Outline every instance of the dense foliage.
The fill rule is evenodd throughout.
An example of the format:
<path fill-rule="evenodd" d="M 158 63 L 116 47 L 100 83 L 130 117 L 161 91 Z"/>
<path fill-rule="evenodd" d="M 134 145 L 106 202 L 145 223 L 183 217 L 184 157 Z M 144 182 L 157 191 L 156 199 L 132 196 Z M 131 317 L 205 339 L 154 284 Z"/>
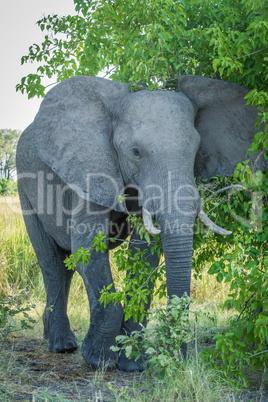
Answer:
<path fill-rule="evenodd" d="M 176 87 L 176 78 L 178 74 L 194 74 L 229 80 L 251 88 L 266 89 L 268 78 L 267 48 L 268 38 L 268 11 L 264 0 L 253 1 L 223 0 L 216 1 L 206 0 L 175 1 L 169 0 L 146 0 L 120 1 L 74 0 L 78 15 L 62 17 L 55 15 L 49 15 L 38 21 L 40 29 L 48 32 L 42 45 L 35 44 L 30 47 L 28 55 L 22 58 L 22 64 L 33 61 L 42 63 L 37 70 L 37 74 L 31 74 L 23 78 L 17 89 L 27 92 L 29 97 L 44 95 L 45 88 L 42 84 L 42 76 L 54 77 L 59 81 L 75 75 L 96 75 L 101 71 L 106 71 L 110 78 L 124 82 L 135 81 L 142 81 L 153 87 L 157 85 L 167 87 Z"/>
<path fill-rule="evenodd" d="M 149 320 L 154 322 L 154 325 L 142 329 L 142 336 L 140 331 L 133 331 L 130 336 L 122 335 L 117 336 L 117 341 L 120 346 L 115 346 L 111 347 L 113 351 L 125 352 L 127 358 L 134 357 L 136 360 L 145 355 L 148 363 L 155 373 L 157 372 L 160 376 L 165 374 L 170 375 L 176 370 L 181 368 L 184 361 L 181 346 L 183 342 L 189 343 L 192 340 L 193 334 L 190 327 L 188 307 L 193 300 L 187 295 L 181 298 L 174 296 L 164 310 L 162 306 L 149 312 Z"/>
<path fill-rule="evenodd" d="M 44 76 L 60 81 L 74 75 L 96 75 L 101 71 L 114 80 L 137 83 L 142 80 L 150 88 L 177 89 L 177 74 L 195 74 L 234 82 L 249 88 L 248 101 L 259 109 L 259 117 L 256 123 L 257 133 L 249 152 L 258 152 L 264 157 L 268 152 L 268 96 L 267 92 L 268 74 L 268 10 L 265 0 L 218 0 L 195 0 L 185 1 L 159 0 L 105 1 L 75 0 L 77 15 L 62 17 L 51 15 L 42 18 L 38 23 L 41 30 L 48 32 L 43 43 L 31 45 L 28 55 L 22 58 L 22 63 L 34 61 L 41 62 L 36 73 L 23 78 L 16 90 L 26 91 L 29 97 L 44 95 L 45 91 L 42 80 Z M 267 268 L 268 252 L 267 242 L 268 238 L 267 225 L 268 212 L 267 201 L 268 176 L 256 170 L 256 166 L 249 166 L 246 161 L 237 167 L 234 179 L 216 178 L 206 185 L 200 185 L 205 197 L 213 195 L 206 204 L 213 220 L 223 221 L 233 232 L 231 239 L 205 233 L 195 235 L 196 256 L 194 263 L 196 275 L 200 274 L 205 264 L 210 264 L 210 274 L 216 274 L 219 282 L 224 280 L 230 283 L 230 293 L 227 305 L 237 311 L 228 333 L 218 335 L 214 357 L 221 356 L 226 372 L 242 375 L 242 370 L 247 362 L 253 367 L 264 367 L 267 360 L 268 318 L 267 296 L 268 290 L 268 277 Z M 231 185 L 240 181 L 246 190 L 225 198 L 219 188 Z"/>
<path fill-rule="evenodd" d="M 117 270 L 125 273 L 120 288 L 115 292 L 111 291 L 113 283 L 102 289 L 100 300 L 105 306 L 111 302 L 118 304 L 123 303 L 124 315 L 127 321 L 131 316 L 135 322 L 143 322 L 146 312 L 146 306 L 149 300 L 156 296 L 160 299 L 166 295 L 166 285 L 163 281 L 164 267 L 164 262 L 157 267 L 151 267 L 146 258 L 150 254 L 158 253 L 160 257 L 162 250 L 160 236 L 156 235 L 150 237 L 143 224 L 141 219 L 134 216 L 129 216 L 132 227 L 139 232 L 141 240 L 130 240 L 129 243 L 132 242 L 136 245 L 134 253 L 128 246 L 128 242 L 124 242 L 119 248 L 113 252 L 113 257 Z M 108 239 L 105 235 L 101 231 L 95 236 L 92 246 L 90 250 L 85 250 L 82 246 L 75 254 L 71 254 L 64 262 L 68 268 L 75 270 L 78 263 L 80 262 L 84 265 L 90 261 L 91 251 L 94 250 L 104 252 L 108 246 L 108 240 L 112 242 L 116 240 L 112 238 Z M 139 249 L 141 242 L 148 244 L 148 248 L 143 251 Z M 158 280 L 159 286 L 151 286 Z"/>
<path fill-rule="evenodd" d="M 14 180 L 10 179 L 0 179 L 0 195 L 16 195 L 17 193 L 17 184 Z"/>
<path fill-rule="evenodd" d="M 268 233 L 267 225 L 268 215 L 268 175 L 257 172 L 253 175 L 248 172 L 243 183 L 247 191 L 227 191 L 215 194 L 220 185 L 225 188 L 234 183 L 236 179 L 222 178 L 215 179 L 210 183 L 211 187 L 203 189 L 203 199 L 209 198 L 206 204 L 206 208 L 211 214 L 213 221 L 224 222 L 225 227 L 231 228 L 233 233 L 228 239 L 218 235 L 211 236 L 208 232 L 195 235 L 195 257 L 193 261 L 194 272 L 197 277 L 201 273 L 205 262 L 209 267 L 209 274 L 216 275 L 218 282 L 224 281 L 230 284 L 229 295 L 223 306 L 235 310 L 229 329 L 226 333 L 216 335 L 216 347 L 214 352 L 207 351 L 210 360 L 212 354 L 216 362 L 219 357 L 224 363 L 222 369 L 227 375 L 231 374 L 235 375 L 246 384 L 243 374 L 243 370 L 248 364 L 253 368 L 265 368 L 267 363 L 268 317 L 268 307 L 267 303 L 268 291 L 268 249 L 267 245 Z"/>
<path fill-rule="evenodd" d="M 24 296 L 23 294 L 15 297 L 9 296 L 1 297 L 0 300 L 0 354 L 3 347 L 3 345 L 6 340 L 9 333 L 13 331 L 20 330 L 26 328 L 32 328 L 36 321 L 30 317 L 29 312 L 36 305 L 31 305 L 27 301 L 25 304 Z M 21 316 L 19 324 L 15 323 L 15 317 L 19 315 Z"/>
<path fill-rule="evenodd" d="M 21 132 L 17 130 L 5 129 L 0 129 L 0 179 L 5 179 L 9 180 L 12 179 L 12 175 L 15 171 L 16 166 L 15 158 L 16 148 L 19 137 L 21 134 Z"/>

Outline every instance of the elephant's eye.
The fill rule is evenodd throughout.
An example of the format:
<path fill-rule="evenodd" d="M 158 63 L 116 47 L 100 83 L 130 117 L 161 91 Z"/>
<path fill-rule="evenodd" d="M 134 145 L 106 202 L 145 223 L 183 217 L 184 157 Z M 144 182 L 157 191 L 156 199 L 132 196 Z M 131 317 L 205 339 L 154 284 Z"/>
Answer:
<path fill-rule="evenodd" d="M 136 147 L 135 146 L 132 150 L 134 156 L 138 158 L 140 157 L 140 153 L 138 148 Z"/>

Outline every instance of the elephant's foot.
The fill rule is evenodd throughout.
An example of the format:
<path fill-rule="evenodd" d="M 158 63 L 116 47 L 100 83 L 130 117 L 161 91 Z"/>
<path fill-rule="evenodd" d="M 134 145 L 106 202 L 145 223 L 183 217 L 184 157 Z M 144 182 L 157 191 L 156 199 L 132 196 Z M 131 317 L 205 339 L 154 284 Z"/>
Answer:
<path fill-rule="evenodd" d="M 78 347 L 76 339 L 76 336 L 73 331 L 69 330 L 68 332 L 61 333 L 60 331 L 49 336 L 49 349 L 51 352 L 60 353 L 64 353 L 66 352 L 71 353 L 75 351 Z"/>
<path fill-rule="evenodd" d="M 145 356 L 141 356 L 140 358 L 136 360 L 133 358 L 128 359 L 125 354 L 125 350 L 121 350 L 121 352 L 118 363 L 118 369 L 123 371 L 130 372 L 140 372 L 144 370 L 146 364 L 146 360 Z M 140 332 L 140 341 L 142 338 L 142 326 L 138 323 L 136 321 L 135 323 L 131 317 L 128 321 L 123 321 L 120 333 L 120 335 L 126 335 L 130 336 L 133 331 L 138 332 Z"/>
<path fill-rule="evenodd" d="M 134 358 L 128 359 L 126 356 L 124 351 L 122 351 L 117 364 L 119 370 L 129 372 L 142 372 L 145 368 L 145 361 L 141 356 L 139 359 L 135 360 Z"/>
<path fill-rule="evenodd" d="M 118 357 L 118 353 L 112 351 L 110 348 L 114 343 L 105 343 L 97 340 L 92 337 L 92 339 L 87 335 L 82 345 L 81 351 L 84 358 L 86 362 L 92 369 L 97 370 L 101 369 L 102 370 L 112 370 L 117 368 Z"/>
<path fill-rule="evenodd" d="M 44 329 L 44 338 L 49 341 L 49 351 L 57 353 L 64 353 L 66 352 L 71 353 L 78 349 L 76 334 L 70 329 L 68 318 L 63 319 L 62 317 L 57 319 L 50 314 L 45 313 L 43 317 Z"/>

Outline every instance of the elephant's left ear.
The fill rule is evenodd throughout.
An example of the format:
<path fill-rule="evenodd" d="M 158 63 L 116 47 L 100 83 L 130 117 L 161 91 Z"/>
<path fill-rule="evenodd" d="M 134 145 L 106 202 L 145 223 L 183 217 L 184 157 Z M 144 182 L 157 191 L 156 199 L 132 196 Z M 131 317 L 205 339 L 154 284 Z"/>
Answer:
<path fill-rule="evenodd" d="M 97 204 L 119 211 L 124 210 L 124 204 L 117 201 L 124 191 L 124 182 L 120 170 L 118 158 L 112 142 L 112 131 L 113 109 L 120 105 L 121 100 L 128 92 L 129 84 L 117 82 L 98 77 L 78 76 L 67 79 L 60 83 L 48 92 L 33 123 L 26 129 L 23 135 L 37 156 L 48 166 L 75 192 L 82 198 Z"/>
<path fill-rule="evenodd" d="M 255 132 L 255 120 L 259 112 L 250 105 L 246 105 L 245 95 L 249 92 L 249 90 L 236 84 L 221 81 L 198 76 L 182 76 L 178 78 L 179 88 L 192 102 L 196 107 L 197 112 L 195 122 L 195 126 L 201 137 L 201 141 L 195 162 L 195 176 L 203 179 L 218 175 L 232 176 L 235 168 L 238 163 L 244 161 L 249 147 L 253 143 Z M 266 164 L 263 159 L 258 161 L 258 168 L 264 168 Z"/>

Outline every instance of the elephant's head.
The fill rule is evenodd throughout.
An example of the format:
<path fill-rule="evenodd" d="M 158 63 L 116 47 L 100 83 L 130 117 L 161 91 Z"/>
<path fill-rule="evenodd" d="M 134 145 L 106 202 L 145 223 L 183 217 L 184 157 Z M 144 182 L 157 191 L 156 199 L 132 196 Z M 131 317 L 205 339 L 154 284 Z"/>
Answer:
<path fill-rule="evenodd" d="M 181 295 L 190 291 L 193 225 L 197 215 L 213 230 L 223 234 L 229 233 L 213 224 L 200 209 L 200 203 L 194 177 L 209 178 L 215 175 L 231 175 L 238 162 L 244 160 L 249 146 L 254 139 L 254 123 L 257 112 L 253 107 L 245 105 L 246 89 L 234 84 L 196 76 L 182 76 L 179 80 L 180 92 L 143 90 L 133 93 L 128 91 L 130 85 L 94 77 L 74 77 L 58 85 L 48 93 L 33 124 L 28 130 L 29 142 L 41 159 L 46 163 L 82 198 L 115 210 L 120 211 L 126 207 L 118 202 L 118 197 L 127 185 L 137 189 L 139 198 L 139 204 L 142 208 L 145 224 L 150 232 L 157 233 L 158 229 L 152 225 L 152 216 L 156 221 L 160 230 L 166 262 L 168 295 Z"/>

